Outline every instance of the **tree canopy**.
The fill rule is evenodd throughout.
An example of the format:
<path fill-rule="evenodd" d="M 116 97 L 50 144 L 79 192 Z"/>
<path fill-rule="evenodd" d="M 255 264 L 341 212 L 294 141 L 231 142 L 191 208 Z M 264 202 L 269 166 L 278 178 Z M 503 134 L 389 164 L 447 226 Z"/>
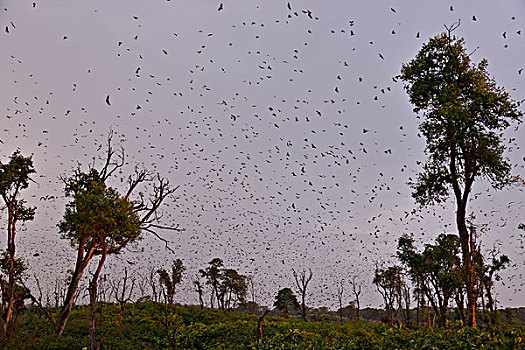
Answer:
<path fill-rule="evenodd" d="M 440 34 L 430 39 L 421 49 L 413 60 L 402 66 L 400 77 L 405 83 L 404 87 L 419 118 L 423 117 L 418 129 L 426 140 L 427 161 L 412 186 L 414 190 L 412 194 L 417 203 L 423 206 L 441 202 L 447 199 L 452 188 L 456 204 L 456 223 L 460 239 L 467 294 L 469 325 L 475 327 L 476 293 L 477 278 L 474 269 L 474 237 L 467 227 L 467 204 L 474 182 L 480 178 L 488 180 L 494 188 L 500 189 L 513 181 L 510 161 L 504 155 L 503 131 L 514 122 L 520 122 L 523 112 L 518 109 L 518 105 L 503 88 L 498 86 L 488 72 L 488 62 L 484 58 L 479 64 L 474 64 L 465 46 L 464 39 L 451 34 L 459 26 L 459 22 Z"/>
<path fill-rule="evenodd" d="M 480 176 L 489 180 L 494 187 L 500 188 L 510 181 L 511 163 L 502 155 L 505 149 L 501 132 L 507 128 L 511 122 L 519 122 L 523 113 L 505 90 L 497 85 L 494 79 L 487 73 L 488 63 L 486 59 L 475 65 L 466 49 L 464 39 L 454 36 L 449 32 L 445 32 L 432 38 L 422 48 L 413 60 L 403 65 L 400 77 L 405 83 L 405 88 L 414 107 L 414 111 L 424 118 L 418 127 L 427 142 L 425 151 L 429 157 L 415 184 L 413 197 L 422 205 L 439 202 L 447 198 L 451 185 L 456 196 L 468 194 L 475 179 Z"/>

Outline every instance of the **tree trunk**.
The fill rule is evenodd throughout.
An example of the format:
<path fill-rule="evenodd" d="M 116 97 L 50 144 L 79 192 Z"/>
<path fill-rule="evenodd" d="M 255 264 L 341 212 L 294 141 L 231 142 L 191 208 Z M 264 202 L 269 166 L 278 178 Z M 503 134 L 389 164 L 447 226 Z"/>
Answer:
<path fill-rule="evenodd" d="M 85 269 L 89 263 L 93 255 L 93 248 L 84 256 L 84 243 L 83 239 L 80 243 L 77 258 L 76 266 L 71 279 L 64 302 L 54 327 L 54 334 L 61 336 L 63 332 L 71 311 L 72 306 L 75 300 L 76 294 L 80 280 Z"/>
<path fill-rule="evenodd" d="M 271 310 L 265 310 L 264 314 L 260 317 L 258 319 L 258 324 L 257 343 L 257 348 L 259 348 L 259 342 L 262 341 L 263 337 L 263 334 L 262 323 L 264 319 L 270 311 Z"/>
<path fill-rule="evenodd" d="M 8 304 L 6 309 L 4 311 L 2 326 L 2 332 L 4 339 L 7 335 L 8 327 L 12 319 L 13 308 L 14 302 L 14 284 L 15 286 L 14 272 L 15 241 L 14 239 L 15 235 L 16 221 L 17 214 L 16 211 L 16 201 L 14 204 L 10 204 L 8 210 L 8 247 L 7 251 L 9 256 L 9 272 L 8 281 L 7 300 Z"/>
<path fill-rule="evenodd" d="M 463 323 L 464 325 L 465 321 L 465 317 L 464 304 L 463 297 L 458 294 L 456 294 L 455 299 L 457 307 L 459 313 L 460 319 Z M 460 291 L 459 293 L 461 293 Z"/>
<path fill-rule="evenodd" d="M 357 294 L 356 299 L 356 319 L 358 323 L 360 320 L 360 304 L 359 297 Z"/>
<path fill-rule="evenodd" d="M 89 323 L 89 331 L 90 333 L 88 350 L 100 350 L 100 343 L 96 339 L 96 325 L 95 312 L 97 301 L 97 290 L 98 278 L 106 258 L 107 250 L 105 246 L 102 254 L 97 268 L 90 282 L 89 289 L 90 304 Z"/>
<path fill-rule="evenodd" d="M 301 314 L 302 318 L 305 322 L 307 322 L 306 311 L 305 296 L 306 298 L 306 290 L 305 288 L 302 294 Z"/>
<path fill-rule="evenodd" d="M 466 202 L 457 196 L 456 195 L 458 209 L 456 215 L 456 222 L 461 244 L 465 281 L 467 300 L 467 325 L 470 327 L 476 327 L 476 313 L 475 280 L 472 257 L 472 239 L 469 234 L 466 224 Z"/>

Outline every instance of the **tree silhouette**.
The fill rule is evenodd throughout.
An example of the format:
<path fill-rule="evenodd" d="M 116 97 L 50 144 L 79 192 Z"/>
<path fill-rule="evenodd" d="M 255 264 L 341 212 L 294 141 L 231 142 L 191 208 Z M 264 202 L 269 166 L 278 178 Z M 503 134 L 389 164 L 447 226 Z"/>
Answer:
<path fill-rule="evenodd" d="M 16 249 L 15 242 L 17 231 L 17 223 L 34 220 L 35 208 L 26 206 L 26 202 L 19 198 L 20 192 L 28 187 L 31 180 L 30 176 L 35 173 L 31 157 L 24 157 L 18 149 L 12 155 L 9 162 L 4 164 L 0 162 L 0 194 L 5 206 L 2 210 L 7 210 L 7 243 L 6 258 L 3 267 L 8 270 L 7 292 L 6 297 L 7 307 L 3 308 L 2 323 L 2 333 L 5 338 L 10 323 L 11 323 L 15 298 L 16 260 L 15 255 Z"/>
<path fill-rule="evenodd" d="M 157 270 L 157 274 L 159 275 L 159 281 L 165 289 L 167 300 L 170 305 L 173 304 L 174 295 L 176 286 L 182 282 L 182 275 L 186 269 L 181 259 L 176 259 L 172 264 L 171 278 L 166 270 L 162 269 L 162 268 Z"/>
<path fill-rule="evenodd" d="M 307 287 L 313 276 L 311 269 L 309 269 L 308 277 L 305 270 L 298 272 L 292 269 L 296 285 L 298 289 L 301 296 L 301 305 L 300 312 L 301 310 L 301 315 L 304 321 L 308 321 L 306 316 L 307 314 L 306 299 Z"/>
<path fill-rule="evenodd" d="M 488 62 L 484 59 L 477 65 L 472 63 L 464 44 L 464 40 L 451 34 L 460 24 L 456 24 L 443 33 L 432 38 L 424 45 L 413 60 L 403 66 L 399 77 L 403 80 L 415 113 L 422 113 L 423 120 L 418 128 L 426 139 L 426 153 L 428 157 L 423 169 L 413 184 L 413 196 L 420 205 L 425 206 L 446 200 L 452 188 L 456 205 L 456 224 L 461 244 L 468 308 L 468 326 L 476 326 L 475 312 L 476 308 L 476 277 L 473 270 L 473 246 L 466 222 L 467 214 L 467 205 L 474 181 L 486 178 L 494 188 L 499 189 L 512 182 L 510 162 L 503 155 L 505 148 L 501 133 L 513 122 L 521 121 L 522 114 L 517 105 L 502 87 L 498 87 L 487 71 Z"/>
<path fill-rule="evenodd" d="M 288 318 L 289 314 L 290 308 L 299 309 L 299 304 L 296 297 L 293 292 L 290 288 L 284 288 L 279 291 L 275 298 L 274 307 L 281 311 L 283 317 Z"/>

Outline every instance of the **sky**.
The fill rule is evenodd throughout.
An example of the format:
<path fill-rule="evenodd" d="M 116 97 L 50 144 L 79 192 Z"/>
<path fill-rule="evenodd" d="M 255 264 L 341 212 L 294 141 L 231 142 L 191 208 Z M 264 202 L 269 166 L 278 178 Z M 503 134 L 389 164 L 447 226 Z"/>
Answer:
<path fill-rule="evenodd" d="M 37 275 L 48 292 L 73 267 L 75 252 L 56 230 L 67 203 L 59 177 L 70 175 L 75 167 L 99 163 L 110 128 L 116 132 L 115 142 L 126 150 L 125 176 L 138 165 L 163 176 L 179 189 L 163 206 L 163 224 L 184 227 L 184 232 L 159 231 L 176 253 L 166 249 L 163 242 L 145 233 L 143 240 L 123 254 L 109 258 L 104 271 L 108 279 L 118 279 L 125 266 L 141 281 L 154 269 L 168 267 L 173 259 L 182 258 L 188 270 L 177 297 L 180 302 L 197 303 L 191 282 L 211 258 L 221 257 L 227 266 L 254 277 L 259 301 L 269 305 L 279 289 L 293 286 L 292 270 L 313 269 L 308 304 L 336 306 L 336 284 L 343 279 L 347 302 L 352 299 L 349 282 L 353 278 L 363 286 L 362 306 L 380 306 L 380 296 L 371 283 L 375 267 L 395 263 L 396 240 L 403 234 L 413 234 L 420 246 L 433 240 L 439 233 L 454 233 L 454 202 L 421 209 L 415 205 L 407 182 L 415 179 L 425 159 L 425 140 L 418 135 L 418 121 L 400 81 L 395 78 L 426 41 L 460 20 L 456 35 L 463 37 L 475 63 L 488 58 L 490 75 L 517 101 L 525 99 L 523 67 L 525 2 L 508 0 L 495 7 L 493 1 L 240 1 L 182 0 L 30 1 L 1 0 L 0 5 L 0 119 L 0 159 L 5 162 L 15 149 L 32 156 L 36 169 L 35 182 L 23 195 L 38 209 L 35 221 L 27 223 L 17 237 L 17 252 L 29 265 L 28 280 L 34 287 Z M 476 184 L 469 210 L 475 217 L 485 252 L 496 246 L 513 261 L 496 288 L 501 306 L 524 306 L 525 298 L 522 283 L 525 264 L 523 232 L 516 228 L 524 219 L 523 185 L 496 191 L 483 181 Z M 512 126 L 505 135 L 508 156 L 515 165 L 512 173 L 525 177 L 524 128 Z M 111 186 L 124 189 L 117 176 Z"/>

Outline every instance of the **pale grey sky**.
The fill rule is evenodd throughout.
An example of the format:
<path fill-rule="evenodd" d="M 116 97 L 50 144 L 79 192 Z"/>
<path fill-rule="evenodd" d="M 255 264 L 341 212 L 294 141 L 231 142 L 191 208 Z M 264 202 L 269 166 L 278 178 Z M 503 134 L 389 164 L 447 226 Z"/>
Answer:
<path fill-rule="evenodd" d="M 494 5 L 494 1 L 290 1 L 291 12 L 286 1 L 223 1 L 223 11 L 218 11 L 219 1 L 202 0 L 182 1 L 27 1 L 4 0 L 0 2 L 0 60 L 1 156 L 4 161 L 17 148 L 34 157 L 38 184 L 26 192 L 38 209 L 38 217 L 18 238 L 19 255 L 26 257 L 34 274 L 72 269 L 73 249 L 60 240 L 55 226 L 62 216 L 65 202 L 58 176 L 69 172 L 78 163 L 88 165 L 111 126 L 123 141 L 130 167 L 137 162 L 168 177 L 173 184 L 180 185 L 176 199 L 166 206 L 166 218 L 186 229 L 183 234 L 163 233 L 177 253 L 174 257 L 156 239 L 146 238 L 138 244 L 144 251 L 110 258 L 105 273 L 116 274 L 130 261 L 137 272 L 142 266 L 168 266 L 170 260 L 180 256 L 190 269 L 179 300 L 194 303 L 196 299 L 189 279 L 213 257 L 222 257 L 226 264 L 248 274 L 258 273 L 262 301 L 268 303 L 279 288 L 292 285 L 291 269 L 313 268 L 311 305 L 335 305 L 335 279 L 358 277 L 365 287 L 364 304 L 379 305 L 379 296 L 370 282 L 376 262 L 393 262 L 397 238 L 404 233 L 413 233 L 423 243 L 443 232 L 453 232 L 453 202 L 407 216 L 415 207 L 406 182 L 415 176 L 424 158 L 424 140 L 417 137 L 417 121 L 401 84 L 393 81 L 402 64 L 413 58 L 424 42 L 461 18 L 461 25 L 455 34 L 464 37 L 475 61 L 487 57 L 491 74 L 517 101 L 525 98 L 523 65 L 525 5 L 522 1 L 507 1 Z M 487 249 L 497 242 L 515 265 L 506 272 L 506 286 L 498 285 L 501 304 L 512 306 L 525 304 L 521 283 L 524 264 L 523 236 L 516 228 L 524 219 L 523 187 L 495 192 L 482 183 L 476 186 L 477 199 L 470 204 L 479 224 L 488 226 L 482 238 Z M 517 139 L 509 155 L 516 165 L 515 173 L 524 176 L 523 127 L 508 132 L 507 137 Z M 47 193 L 59 198 L 50 202 L 38 200 Z M 109 94 L 111 106 L 104 102 Z M 45 279 L 55 280 L 55 273 Z"/>

